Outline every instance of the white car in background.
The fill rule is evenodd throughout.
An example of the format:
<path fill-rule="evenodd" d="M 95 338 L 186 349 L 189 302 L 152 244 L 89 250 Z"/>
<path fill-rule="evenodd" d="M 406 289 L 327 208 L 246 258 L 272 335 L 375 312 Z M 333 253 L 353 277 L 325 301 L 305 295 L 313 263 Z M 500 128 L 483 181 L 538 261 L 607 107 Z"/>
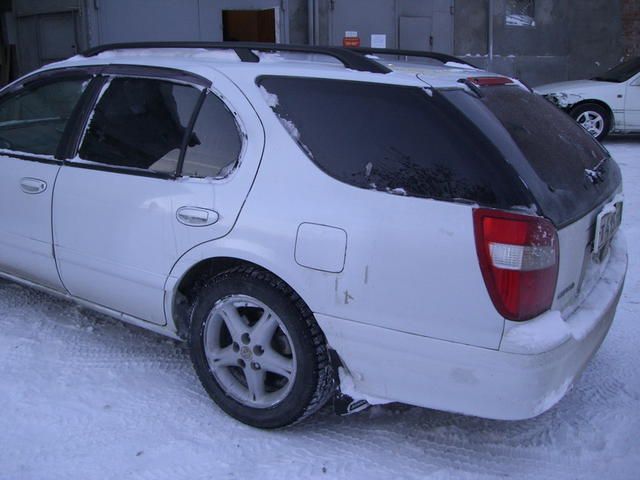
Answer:
<path fill-rule="evenodd" d="M 569 114 L 598 140 L 602 140 L 610 133 L 629 133 L 640 132 L 640 57 L 636 57 L 622 63 L 603 74 L 588 80 L 583 80 L 555 83 L 537 87 L 535 91 L 554 103 Z"/>

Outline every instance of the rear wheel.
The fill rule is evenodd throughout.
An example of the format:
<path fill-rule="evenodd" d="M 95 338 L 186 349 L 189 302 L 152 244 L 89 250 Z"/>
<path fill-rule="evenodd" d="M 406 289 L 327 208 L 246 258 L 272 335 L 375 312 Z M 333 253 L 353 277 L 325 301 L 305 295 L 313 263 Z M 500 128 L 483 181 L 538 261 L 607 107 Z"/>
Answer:
<path fill-rule="evenodd" d="M 593 103 L 585 103 L 574 108 L 571 112 L 571 116 L 584 128 L 599 141 L 603 140 L 609 133 L 611 126 L 611 120 L 609 112 L 603 106 Z"/>
<path fill-rule="evenodd" d="M 247 424 L 261 428 L 278 428 L 294 423 L 313 413 L 323 405 L 333 391 L 334 383 L 325 340 L 310 311 L 297 294 L 278 278 L 258 268 L 241 267 L 220 274 L 211 279 L 201 288 L 191 313 L 190 342 L 192 362 L 203 385 L 211 397 L 226 413 Z"/>

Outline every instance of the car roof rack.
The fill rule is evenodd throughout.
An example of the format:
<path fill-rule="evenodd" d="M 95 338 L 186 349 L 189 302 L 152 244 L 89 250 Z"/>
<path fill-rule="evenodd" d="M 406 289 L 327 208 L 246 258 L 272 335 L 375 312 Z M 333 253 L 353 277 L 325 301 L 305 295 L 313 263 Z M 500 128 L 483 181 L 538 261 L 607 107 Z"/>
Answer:
<path fill-rule="evenodd" d="M 91 57 L 107 51 L 137 49 L 166 49 L 175 48 L 216 50 L 217 49 L 230 49 L 234 50 L 242 62 L 257 63 L 260 59 L 253 51 L 268 52 L 296 52 L 326 55 L 337 59 L 347 68 L 355 70 L 376 73 L 390 73 L 391 69 L 353 49 L 338 47 L 312 46 L 246 42 L 180 42 L 140 42 L 107 44 L 90 48 L 81 54 L 86 57 Z"/>
<path fill-rule="evenodd" d="M 416 57 L 433 59 L 441 62 L 445 64 L 448 62 L 454 62 L 466 65 L 477 69 L 476 66 L 464 60 L 454 56 L 446 54 L 435 52 L 419 51 L 399 49 L 376 48 L 362 47 L 351 47 L 348 49 L 365 55 L 373 55 L 377 54 L 382 55 L 391 55 L 409 57 Z"/>

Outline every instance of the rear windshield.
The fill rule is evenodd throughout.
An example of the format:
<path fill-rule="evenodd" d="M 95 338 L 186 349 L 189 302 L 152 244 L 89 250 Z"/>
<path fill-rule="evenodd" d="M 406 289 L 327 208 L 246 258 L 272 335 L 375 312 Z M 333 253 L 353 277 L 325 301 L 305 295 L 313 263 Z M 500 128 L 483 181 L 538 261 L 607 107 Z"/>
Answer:
<path fill-rule="evenodd" d="M 500 208 L 531 205 L 531 199 L 514 169 L 503 160 L 497 148 L 471 120 L 456 110 L 441 94 L 415 87 L 324 79 L 269 76 L 258 80 L 267 101 L 291 135 L 314 163 L 328 175 L 353 186 L 401 195 L 470 202 Z"/>
<path fill-rule="evenodd" d="M 481 98 L 461 90 L 444 91 L 444 95 L 476 124 L 499 146 L 533 193 L 544 214 L 558 225 L 564 225 L 583 216 L 613 193 L 620 184 L 621 178 L 619 169 L 606 150 L 568 115 L 541 97 L 516 86 L 494 86 L 481 89 Z M 501 138 L 500 132 L 494 125 L 496 121 L 504 128 L 526 160 L 519 159 L 517 154 L 509 150 L 508 139 Z"/>

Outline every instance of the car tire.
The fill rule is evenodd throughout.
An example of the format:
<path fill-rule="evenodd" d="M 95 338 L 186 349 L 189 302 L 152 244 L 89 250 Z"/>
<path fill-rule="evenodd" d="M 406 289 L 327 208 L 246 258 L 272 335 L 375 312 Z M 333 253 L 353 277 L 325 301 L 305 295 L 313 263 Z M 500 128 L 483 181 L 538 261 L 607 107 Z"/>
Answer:
<path fill-rule="evenodd" d="M 198 376 L 207 392 L 219 407 L 231 416 L 248 425 L 267 429 L 284 427 L 300 421 L 320 409 L 334 391 L 335 383 L 326 341 L 309 308 L 295 292 L 279 278 L 259 268 L 250 266 L 231 269 L 206 280 L 199 290 L 190 315 L 189 343 L 192 362 Z"/>
<path fill-rule="evenodd" d="M 611 116 L 608 110 L 604 107 L 595 103 L 585 103 L 577 106 L 571 110 L 570 115 L 584 128 L 599 141 L 604 140 L 609 133 L 612 125 Z"/>

